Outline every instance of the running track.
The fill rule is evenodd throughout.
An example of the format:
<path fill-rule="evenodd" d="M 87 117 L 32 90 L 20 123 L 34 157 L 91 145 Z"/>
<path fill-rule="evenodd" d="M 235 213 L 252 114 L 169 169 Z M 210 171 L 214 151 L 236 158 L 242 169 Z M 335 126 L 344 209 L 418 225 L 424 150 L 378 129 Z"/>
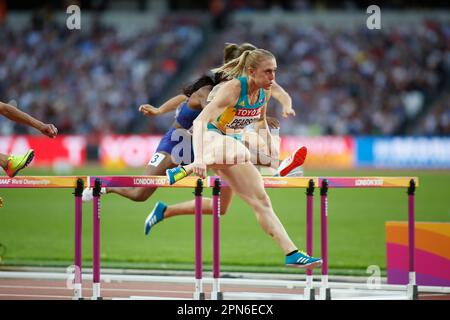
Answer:
<path fill-rule="evenodd" d="M 0 300 L 71 300 L 73 291 L 67 287 L 66 281 L 60 280 L 26 279 L 0 279 Z M 193 284 L 182 284 L 158 282 L 112 281 L 108 283 L 102 282 L 101 294 L 105 300 L 116 298 L 128 298 L 131 296 L 153 296 L 166 297 L 167 299 L 176 298 L 182 298 L 191 299 L 194 288 Z M 298 295 L 303 293 L 303 289 L 297 288 L 291 289 L 287 288 L 239 286 L 222 284 L 222 291 L 227 292 L 259 292 L 265 293 L 269 292 L 273 294 L 272 299 L 286 299 L 283 294 L 293 294 Z M 420 300 L 450 300 L 450 293 L 442 294 L 422 293 L 419 297 Z M 88 299 L 92 294 L 92 289 L 90 282 L 86 281 L 83 285 L 83 296 Z M 208 299 L 212 287 L 208 284 L 204 284 L 204 291 Z"/>

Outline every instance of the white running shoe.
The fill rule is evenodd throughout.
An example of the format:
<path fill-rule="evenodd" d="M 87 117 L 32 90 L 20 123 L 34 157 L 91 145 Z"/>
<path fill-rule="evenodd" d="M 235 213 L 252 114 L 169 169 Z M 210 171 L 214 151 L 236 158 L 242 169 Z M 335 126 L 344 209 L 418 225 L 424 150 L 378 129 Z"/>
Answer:
<path fill-rule="evenodd" d="M 286 176 L 294 169 L 302 165 L 304 162 L 306 158 L 307 152 L 307 148 L 303 146 L 303 147 L 298 148 L 295 152 L 285 159 L 282 162 L 277 170 L 277 175 L 282 177 Z"/>
<path fill-rule="evenodd" d="M 300 166 L 293 169 L 285 176 L 288 177 L 302 177 L 304 176 L 304 172 L 303 167 Z"/>
<path fill-rule="evenodd" d="M 93 188 L 86 188 L 83 190 L 82 197 L 82 201 L 84 202 L 88 202 L 93 200 Z M 100 191 L 101 194 L 106 194 L 106 188 L 104 187 L 102 187 Z"/>

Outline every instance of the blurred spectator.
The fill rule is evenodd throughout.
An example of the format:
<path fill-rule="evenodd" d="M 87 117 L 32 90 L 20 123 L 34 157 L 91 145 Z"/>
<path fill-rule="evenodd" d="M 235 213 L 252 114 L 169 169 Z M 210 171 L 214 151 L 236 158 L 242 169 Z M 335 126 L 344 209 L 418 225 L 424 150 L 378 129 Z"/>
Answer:
<path fill-rule="evenodd" d="M 383 135 L 397 134 L 405 120 L 417 117 L 423 109 L 426 99 L 441 94 L 446 79 L 449 79 L 450 61 L 450 23 L 426 22 L 412 26 L 391 28 L 375 32 L 365 29 L 328 29 L 317 26 L 310 27 L 281 25 L 264 31 L 253 31 L 252 25 L 248 22 L 230 28 L 214 43 L 215 49 L 199 66 L 198 74 L 202 73 L 213 66 L 221 65 L 223 45 L 227 42 L 235 43 L 250 42 L 257 46 L 270 50 L 276 55 L 278 64 L 277 81 L 291 94 L 298 117 L 283 120 L 281 132 L 285 134 L 345 134 L 362 135 L 366 134 Z M 278 113 L 280 109 L 269 107 L 269 113 Z"/>
<path fill-rule="evenodd" d="M 138 126 L 143 120 L 137 109 L 141 103 L 158 103 L 163 92 L 179 73 L 181 67 L 190 63 L 191 57 L 201 49 L 209 50 L 195 72 L 185 83 L 221 64 L 224 44 L 249 42 L 273 52 L 278 60 L 277 81 L 290 93 L 297 116 L 282 121 L 281 134 L 396 135 L 407 119 L 412 120 L 419 116 L 428 102 L 441 95 L 449 80 L 450 60 L 450 23 L 427 22 L 376 31 L 365 29 L 329 29 L 319 26 L 290 26 L 281 24 L 266 31 L 254 31 L 250 22 L 234 24 L 206 43 L 198 17 L 183 14 L 167 16 L 160 21 L 157 28 L 123 36 L 114 29 L 99 25 L 89 31 L 70 32 L 53 24 L 43 26 L 42 30 L 31 28 L 16 32 L 4 24 L 0 30 L 0 101 L 16 100 L 19 107 L 37 117 L 53 123 L 59 128 L 61 134 L 136 133 L 163 133 L 173 118 L 145 118 L 146 127 Z M 449 96 L 445 95 L 431 106 L 431 112 L 420 126 L 423 134 L 449 134 Z M 1 133 L 29 133 L 26 128 L 12 127 L 0 121 Z M 244 9 L 253 1 L 229 0 L 230 7 Z M 267 112 L 272 116 L 280 116 L 280 108 L 275 108 L 273 100 Z M 307 8 L 308 1 L 296 1 L 296 6 Z M 218 13 L 223 2 L 218 0 Z M 284 1 L 272 1 L 275 5 Z"/>
<path fill-rule="evenodd" d="M 434 102 L 430 113 L 427 115 L 418 128 L 416 134 L 431 135 L 439 135 L 450 136 L 450 93 L 445 93 L 441 98 Z"/>
<path fill-rule="evenodd" d="M 212 17 L 212 25 L 215 30 L 222 30 L 227 26 L 228 10 L 225 0 L 210 0 L 209 3 L 209 10 Z"/>
<path fill-rule="evenodd" d="M 143 117 L 138 112 L 139 105 L 145 103 L 155 103 L 165 88 L 177 73 L 181 65 L 187 61 L 203 42 L 203 34 L 197 20 L 186 17 L 176 17 L 168 16 L 161 20 L 156 29 L 120 37 L 116 30 L 99 25 L 89 31 L 67 32 L 66 28 L 48 24 L 41 30 L 30 28 L 17 32 L 5 26 L 1 28 L 0 35 L 0 100 L 5 101 L 15 99 L 20 108 L 57 126 L 62 134 L 74 133 L 79 134 L 94 133 L 128 133 L 135 132 L 136 124 Z M 149 125 L 153 133 L 163 132 L 166 128 L 154 119 L 149 119 Z"/>
<path fill-rule="evenodd" d="M 4 22 L 6 18 L 7 9 L 6 4 L 6 0 L 0 0 L 0 24 L 1 26 Z"/>

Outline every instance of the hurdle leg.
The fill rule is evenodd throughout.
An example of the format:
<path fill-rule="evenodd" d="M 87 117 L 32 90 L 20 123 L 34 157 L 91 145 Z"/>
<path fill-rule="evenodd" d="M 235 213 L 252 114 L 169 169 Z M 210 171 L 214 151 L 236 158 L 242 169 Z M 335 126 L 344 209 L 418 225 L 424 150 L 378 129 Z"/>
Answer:
<path fill-rule="evenodd" d="M 73 300 L 83 300 L 82 293 L 82 194 L 84 187 L 84 183 L 82 179 L 78 179 L 76 188 L 74 193 L 75 199 L 75 237 L 74 241 L 75 246 L 74 259 L 75 272 L 74 276 L 74 291 Z"/>
<path fill-rule="evenodd" d="M 205 295 L 203 291 L 202 276 L 202 199 L 203 183 L 201 179 L 197 179 L 197 185 L 195 189 L 195 290 L 193 298 L 196 300 L 205 300 Z"/>
<path fill-rule="evenodd" d="M 313 256 L 313 201 L 314 185 L 314 181 L 312 178 L 309 182 L 309 186 L 306 193 L 307 195 L 306 230 L 306 250 L 308 255 Z M 315 291 L 313 287 L 313 270 L 309 268 L 306 272 L 306 286 L 304 292 L 305 299 L 310 300 L 315 300 Z"/>
<path fill-rule="evenodd" d="M 321 300 L 331 300 L 331 293 L 328 282 L 328 205 L 327 200 L 328 184 L 328 180 L 324 179 L 320 190 L 321 194 L 321 241 L 322 261 L 323 259 L 322 268 L 322 281 L 320 289 L 319 294 Z"/>
<path fill-rule="evenodd" d="M 95 185 L 93 191 L 93 291 L 92 300 L 102 300 L 100 289 L 100 199 L 101 183 L 100 179 L 95 179 Z"/>
<path fill-rule="evenodd" d="M 211 300 L 223 300 L 223 294 L 220 289 L 220 225 L 220 195 L 221 187 L 219 178 L 216 178 L 214 182 L 213 195 L 213 285 L 211 295 Z"/>
<path fill-rule="evenodd" d="M 413 300 L 418 299 L 418 288 L 416 283 L 415 260 L 415 201 L 415 182 L 412 178 L 410 181 L 410 185 L 408 189 L 408 234 L 409 256 L 409 281 L 407 287 L 407 293 L 408 299 Z"/>

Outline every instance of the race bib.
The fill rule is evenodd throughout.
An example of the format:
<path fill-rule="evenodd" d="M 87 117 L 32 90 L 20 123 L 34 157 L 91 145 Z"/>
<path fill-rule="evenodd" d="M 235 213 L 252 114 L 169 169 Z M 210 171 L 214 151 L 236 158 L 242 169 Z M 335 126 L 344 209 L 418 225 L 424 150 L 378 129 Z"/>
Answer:
<path fill-rule="evenodd" d="M 149 165 L 156 167 L 158 167 L 161 162 L 161 161 L 165 159 L 166 155 L 158 152 L 156 153 L 155 153 L 151 159 L 148 164 Z"/>
<path fill-rule="evenodd" d="M 262 108 L 257 108 L 253 109 L 238 109 L 235 114 L 232 121 L 227 126 L 228 128 L 235 129 L 242 129 L 256 121 L 259 120 L 261 113 Z"/>

